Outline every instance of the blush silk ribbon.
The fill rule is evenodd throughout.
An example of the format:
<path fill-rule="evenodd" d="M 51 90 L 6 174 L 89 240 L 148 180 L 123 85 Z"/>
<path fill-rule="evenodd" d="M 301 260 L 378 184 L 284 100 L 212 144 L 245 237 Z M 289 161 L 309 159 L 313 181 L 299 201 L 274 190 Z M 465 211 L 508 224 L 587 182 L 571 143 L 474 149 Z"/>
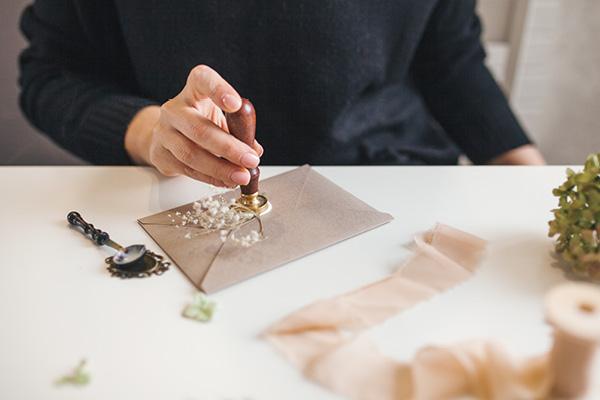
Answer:
<path fill-rule="evenodd" d="M 335 392 L 353 399 L 369 400 L 450 399 L 467 395 L 489 399 L 544 399 L 550 388 L 547 355 L 524 360 L 514 360 L 496 343 L 475 341 L 446 347 L 427 347 L 418 351 L 412 363 L 400 362 L 384 355 L 360 333 L 411 307 L 468 279 L 476 270 L 486 245 L 482 239 L 445 225 L 439 224 L 430 231 L 415 238 L 416 251 L 403 267 L 389 277 L 339 296 L 313 303 L 285 317 L 267 330 L 265 336 L 280 352 L 308 378 Z"/>

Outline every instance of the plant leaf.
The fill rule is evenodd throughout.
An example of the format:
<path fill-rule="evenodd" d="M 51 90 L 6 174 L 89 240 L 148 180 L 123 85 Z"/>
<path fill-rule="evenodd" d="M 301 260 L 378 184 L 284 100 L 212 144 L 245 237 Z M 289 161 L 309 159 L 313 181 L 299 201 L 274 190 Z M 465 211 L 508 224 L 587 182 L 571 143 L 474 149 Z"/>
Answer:
<path fill-rule="evenodd" d="M 193 301 L 184 308 L 182 315 L 187 318 L 202 322 L 208 322 L 212 319 L 216 306 L 215 302 L 211 301 L 202 293 L 198 292 L 193 296 Z"/>
<path fill-rule="evenodd" d="M 82 359 L 78 365 L 74 369 L 71 373 L 63 376 L 56 380 L 55 384 L 60 386 L 65 385 L 84 386 L 90 383 L 91 377 L 89 373 L 84 370 L 86 364 L 86 360 Z"/>

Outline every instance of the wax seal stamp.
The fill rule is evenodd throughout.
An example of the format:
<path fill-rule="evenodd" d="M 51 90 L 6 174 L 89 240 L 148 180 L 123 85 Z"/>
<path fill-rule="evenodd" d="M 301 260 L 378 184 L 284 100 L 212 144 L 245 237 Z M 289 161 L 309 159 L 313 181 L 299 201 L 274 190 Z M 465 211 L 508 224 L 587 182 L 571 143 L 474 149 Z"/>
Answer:
<path fill-rule="evenodd" d="M 113 241 L 110 237 L 108 233 L 96 228 L 91 224 L 85 221 L 77 211 L 72 211 L 67 214 L 67 219 L 70 224 L 81 229 L 83 234 L 96 244 L 100 246 L 105 245 L 111 247 L 117 251 L 114 255 L 105 259 L 108 270 L 112 276 L 123 278 L 140 277 L 147 277 L 153 275 L 160 275 L 169 269 L 170 262 L 165 260 L 163 256 L 152 252 L 146 249 L 144 245 L 140 244 L 136 244 L 125 247 Z"/>
<path fill-rule="evenodd" d="M 256 127 L 256 114 L 253 104 L 247 99 L 242 99 L 242 106 L 236 113 L 226 113 L 226 118 L 229 132 L 239 140 L 252 147 L 255 139 Z M 259 193 L 259 183 L 260 171 L 258 167 L 248 170 L 251 178 L 248 184 L 241 187 L 241 195 L 237 202 L 238 205 L 250 210 L 258 215 L 263 215 L 267 213 L 271 210 L 271 205 L 266 196 Z"/>

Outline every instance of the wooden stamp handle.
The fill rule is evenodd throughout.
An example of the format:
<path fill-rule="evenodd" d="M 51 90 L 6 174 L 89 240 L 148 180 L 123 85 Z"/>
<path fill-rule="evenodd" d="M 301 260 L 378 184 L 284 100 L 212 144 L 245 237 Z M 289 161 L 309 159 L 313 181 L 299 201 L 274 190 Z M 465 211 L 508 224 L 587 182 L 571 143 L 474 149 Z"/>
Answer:
<path fill-rule="evenodd" d="M 225 115 L 229 132 L 238 139 L 252 148 L 255 140 L 256 126 L 256 113 L 253 105 L 248 99 L 242 98 L 242 106 L 236 113 L 226 113 Z M 258 184 L 260 173 L 258 166 L 257 168 L 249 169 L 251 178 L 249 184 L 241 187 L 242 193 L 246 195 L 253 194 L 258 192 Z"/>

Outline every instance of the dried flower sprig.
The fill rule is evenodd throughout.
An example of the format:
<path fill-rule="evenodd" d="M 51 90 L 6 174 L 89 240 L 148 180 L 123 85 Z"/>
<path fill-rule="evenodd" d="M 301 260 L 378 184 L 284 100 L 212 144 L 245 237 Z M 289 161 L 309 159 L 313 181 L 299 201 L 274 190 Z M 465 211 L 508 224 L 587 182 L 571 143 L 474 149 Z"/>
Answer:
<path fill-rule="evenodd" d="M 202 293 L 199 292 L 194 295 L 192 303 L 188 304 L 183 311 L 182 315 L 187 318 L 202 322 L 208 322 L 212 319 L 216 306 L 215 302 L 211 301 Z"/>
<path fill-rule="evenodd" d="M 80 362 L 70 374 L 65 375 L 61 377 L 57 380 L 55 382 L 56 385 L 63 385 L 84 386 L 90 383 L 91 377 L 89 373 L 83 370 L 86 364 L 86 360 L 84 359 L 80 361 Z"/>
<path fill-rule="evenodd" d="M 262 222 L 259 216 L 251 210 L 241 205 L 236 203 L 234 199 L 227 201 L 221 196 L 207 198 L 194 203 L 191 210 L 167 215 L 177 228 L 193 228 L 193 231 L 188 232 L 183 236 L 187 239 L 191 239 L 199 236 L 218 231 L 222 241 L 230 240 L 244 247 L 248 247 L 264 239 Z M 253 230 L 242 236 L 236 235 L 237 231 L 242 227 L 254 219 L 258 220 L 259 230 Z"/>
<path fill-rule="evenodd" d="M 588 156 L 583 171 L 577 173 L 570 169 L 566 170 L 567 180 L 553 191 L 554 196 L 559 197 L 559 207 L 553 210 L 554 220 L 550 221 L 548 235 L 552 237 L 558 235 L 555 246 L 555 250 L 560 256 L 569 270 L 579 277 L 591 280 L 600 281 L 600 153 Z"/>

